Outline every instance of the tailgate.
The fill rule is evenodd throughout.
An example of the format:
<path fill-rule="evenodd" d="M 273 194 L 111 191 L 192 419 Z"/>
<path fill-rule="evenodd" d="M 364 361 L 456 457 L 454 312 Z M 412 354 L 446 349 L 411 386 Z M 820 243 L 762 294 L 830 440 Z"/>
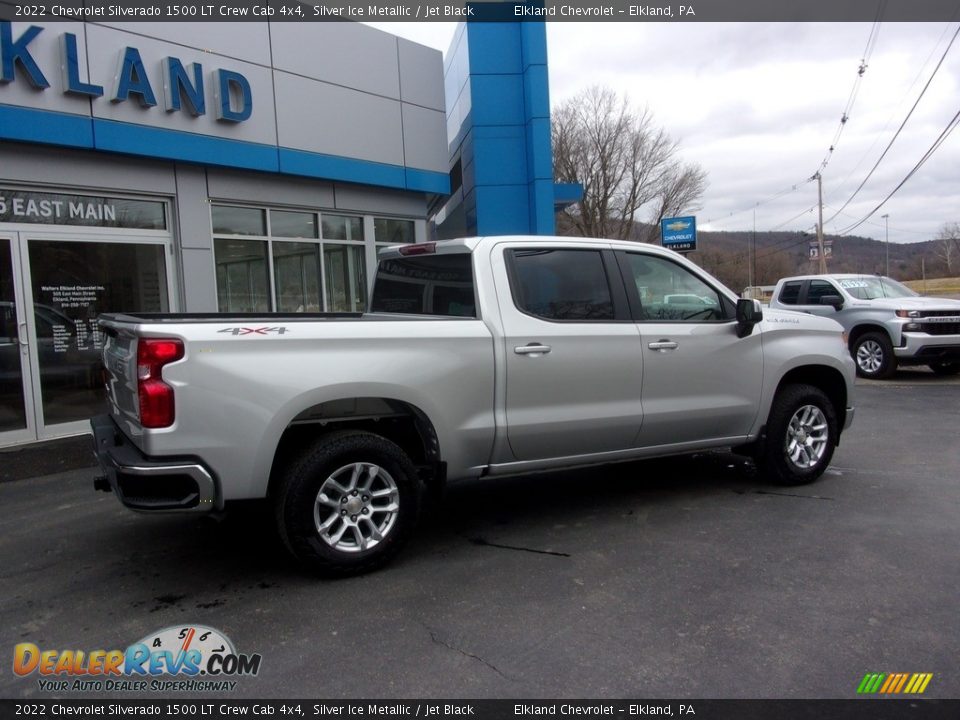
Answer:
<path fill-rule="evenodd" d="M 100 324 L 106 336 L 106 341 L 103 348 L 103 363 L 105 370 L 106 391 L 111 414 L 121 427 L 125 427 L 129 422 L 139 426 L 139 404 L 137 382 L 137 338 L 134 328 L 110 320 L 101 320 Z"/>

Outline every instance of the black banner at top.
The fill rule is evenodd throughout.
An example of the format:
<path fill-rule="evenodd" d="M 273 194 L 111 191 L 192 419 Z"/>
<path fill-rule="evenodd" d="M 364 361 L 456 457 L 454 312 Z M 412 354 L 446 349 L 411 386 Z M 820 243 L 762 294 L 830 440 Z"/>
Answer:
<path fill-rule="evenodd" d="M 956 0 L 912 0 L 880 4 L 877 0 L 662 0 L 534 0 L 529 2 L 446 0 L 317 0 L 305 2 L 284 0 L 0 0 L 0 19 L 29 22 L 83 20 L 95 22 L 162 21 L 304 22 L 321 21 L 398 21 L 419 22 L 442 21 L 521 22 L 525 21 L 618 22 L 779 22 L 924 21 L 949 21 L 957 19 L 960 14 Z"/>

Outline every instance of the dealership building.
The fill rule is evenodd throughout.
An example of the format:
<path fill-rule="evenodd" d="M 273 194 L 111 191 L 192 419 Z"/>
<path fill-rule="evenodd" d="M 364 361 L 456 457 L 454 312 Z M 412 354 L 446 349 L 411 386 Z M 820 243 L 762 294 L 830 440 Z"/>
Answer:
<path fill-rule="evenodd" d="M 98 358 L 102 340 L 94 318 L 104 312 L 352 312 L 364 310 L 379 246 L 474 234 L 552 233 L 556 190 L 552 180 L 545 29 L 542 23 L 471 23 L 460 26 L 445 60 L 440 52 L 355 22 L 185 23 L 1 22 L 0 33 L 0 448 L 87 431 L 87 418 L 104 410 Z"/>

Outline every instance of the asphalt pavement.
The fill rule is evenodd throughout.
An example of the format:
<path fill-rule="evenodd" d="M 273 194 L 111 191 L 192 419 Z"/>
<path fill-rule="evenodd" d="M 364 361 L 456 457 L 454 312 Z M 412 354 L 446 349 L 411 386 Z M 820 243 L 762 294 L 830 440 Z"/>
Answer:
<path fill-rule="evenodd" d="M 35 674 L 22 679 L 11 671 L 14 644 L 30 642 L 42 649 L 121 649 L 161 628 L 201 624 L 222 630 L 241 652 L 263 655 L 259 675 L 240 679 L 230 697 L 369 698 L 852 698 L 866 672 L 933 672 L 926 697 L 960 698 L 960 432 L 960 378 L 942 379 L 920 370 L 900 372 L 892 382 L 858 382 L 856 419 L 823 479 L 809 487 L 781 488 L 763 483 L 740 457 L 720 453 L 531 477 L 471 482 L 452 487 L 442 505 L 392 566 L 368 576 L 331 582 L 308 575 L 286 557 L 261 507 L 247 507 L 219 522 L 208 517 L 140 516 L 123 509 L 112 495 L 93 491 L 90 467 L 0 483 L 0 654 L 0 698 L 84 697 L 82 693 L 42 691 Z"/>

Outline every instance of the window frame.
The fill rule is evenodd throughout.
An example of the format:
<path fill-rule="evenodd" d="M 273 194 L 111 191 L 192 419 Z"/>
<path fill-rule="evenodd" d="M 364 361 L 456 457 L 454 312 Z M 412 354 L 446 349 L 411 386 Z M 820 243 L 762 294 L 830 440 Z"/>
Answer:
<path fill-rule="evenodd" d="M 584 247 L 540 244 L 504 247 L 503 255 L 514 308 L 519 312 L 542 322 L 561 324 L 596 324 L 633 323 L 627 297 L 612 250 L 608 248 Z M 613 317 L 598 319 L 559 319 L 545 317 L 529 311 L 522 306 L 520 292 L 521 285 L 516 266 L 515 251 L 544 250 L 578 252 L 591 252 L 599 254 L 613 307 Z"/>

